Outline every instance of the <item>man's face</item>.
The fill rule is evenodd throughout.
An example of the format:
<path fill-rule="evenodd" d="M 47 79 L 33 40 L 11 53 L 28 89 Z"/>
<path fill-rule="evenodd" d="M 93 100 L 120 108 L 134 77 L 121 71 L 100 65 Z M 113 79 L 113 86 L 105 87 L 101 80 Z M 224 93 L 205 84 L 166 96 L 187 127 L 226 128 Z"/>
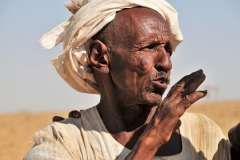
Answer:
<path fill-rule="evenodd" d="M 159 104 L 162 100 L 162 96 L 167 87 L 167 84 L 169 80 L 169 76 L 172 66 L 170 58 L 172 52 L 171 47 L 170 31 L 166 22 L 158 12 L 145 8 L 132 8 L 134 9 L 125 10 L 123 14 L 125 18 L 125 23 L 122 27 L 122 33 L 116 33 L 118 34 L 122 34 L 117 41 L 118 43 L 113 46 L 110 67 L 110 73 L 113 81 L 116 85 L 116 91 L 119 92 L 119 96 L 124 97 L 124 103 L 128 105 L 140 104 L 144 104 L 152 106 Z"/>

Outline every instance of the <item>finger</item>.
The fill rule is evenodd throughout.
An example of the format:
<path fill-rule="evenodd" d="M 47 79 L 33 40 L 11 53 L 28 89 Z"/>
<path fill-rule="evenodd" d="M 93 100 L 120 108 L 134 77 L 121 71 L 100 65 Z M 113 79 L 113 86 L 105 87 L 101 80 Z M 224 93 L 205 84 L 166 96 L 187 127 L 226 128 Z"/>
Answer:
<path fill-rule="evenodd" d="M 64 120 L 64 118 L 59 116 L 54 116 L 52 119 L 53 122 L 57 122 L 63 120 Z"/>
<path fill-rule="evenodd" d="M 184 81 L 180 81 L 182 82 L 176 84 L 171 88 L 166 97 L 166 98 L 170 98 L 170 99 L 174 98 L 183 90 L 185 86 L 185 82 Z"/>
<path fill-rule="evenodd" d="M 70 112 L 68 116 L 70 118 L 80 118 L 81 116 L 80 112 L 76 110 L 74 110 Z"/>
<path fill-rule="evenodd" d="M 185 76 L 180 80 L 177 82 L 177 84 L 182 82 L 183 80 L 185 82 L 185 86 L 187 86 L 191 81 L 200 76 L 203 74 L 203 70 L 201 69 L 197 71 L 192 73 L 189 75 Z"/>
<path fill-rule="evenodd" d="M 171 98 L 175 98 L 182 90 L 179 89 L 183 89 L 185 87 L 181 85 L 185 84 L 183 85 L 188 86 L 191 81 L 199 77 L 200 75 L 200 78 L 203 74 L 203 73 L 202 69 L 201 69 L 197 71 L 192 73 L 191 74 L 184 77 L 180 80 L 172 87 L 167 96 L 167 97 Z"/>
<path fill-rule="evenodd" d="M 189 85 L 184 88 L 183 92 L 183 96 L 188 95 L 195 91 L 196 91 L 196 90 L 203 82 L 206 78 L 205 74 L 200 75 L 202 76 L 196 78 L 192 81 L 189 83 Z"/>
<path fill-rule="evenodd" d="M 196 91 L 192 93 L 189 95 L 185 95 L 182 100 L 179 104 L 180 108 L 182 107 L 182 109 L 186 110 L 188 108 L 194 103 L 200 99 L 206 96 L 207 94 L 207 90 L 203 90 L 205 91 Z"/>

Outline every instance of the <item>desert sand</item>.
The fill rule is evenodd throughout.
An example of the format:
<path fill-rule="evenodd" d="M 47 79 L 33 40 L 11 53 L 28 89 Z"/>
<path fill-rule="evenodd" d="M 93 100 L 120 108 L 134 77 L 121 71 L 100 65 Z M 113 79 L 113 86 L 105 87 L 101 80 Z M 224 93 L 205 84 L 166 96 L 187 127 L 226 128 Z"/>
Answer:
<path fill-rule="evenodd" d="M 51 123 L 53 116 L 58 115 L 63 117 L 67 117 L 69 111 L 60 111 L 56 112 L 35 113 L 23 112 L 16 114 L 4 114 L 0 115 L 0 128 L 1 126 L 0 135 L 0 160 L 11 160 L 22 159 L 24 156 L 33 145 L 33 142 L 31 142 L 31 137 L 34 133 L 36 131 L 43 128 L 47 125 Z M 188 112 L 195 112 L 202 113 L 206 115 L 217 123 L 221 128 L 226 136 L 229 129 L 233 126 L 240 122 L 240 101 L 227 101 L 225 102 L 212 102 L 195 104 L 188 109 Z"/>

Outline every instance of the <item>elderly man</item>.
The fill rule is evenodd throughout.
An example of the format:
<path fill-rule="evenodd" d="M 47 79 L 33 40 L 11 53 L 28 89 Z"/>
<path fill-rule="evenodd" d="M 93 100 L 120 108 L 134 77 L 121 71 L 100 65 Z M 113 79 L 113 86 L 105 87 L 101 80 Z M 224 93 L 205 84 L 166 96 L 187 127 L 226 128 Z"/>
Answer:
<path fill-rule="evenodd" d="M 186 109 L 192 104 L 206 95 L 207 91 L 195 91 L 206 78 L 202 70 L 197 71 L 183 78 L 172 87 L 166 98 L 162 102 L 162 96 L 169 82 L 170 71 L 172 67 L 171 56 L 182 39 L 181 33 L 178 25 L 176 12 L 165 0 L 93 0 L 87 1 L 75 0 L 66 3 L 67 8 L 74 14 L 71 18 L 45 35 L 40 42 L 48 49 L 64 41 L 64 53 L 52 62 L 63 79 L 72 87 L 80 92 L 91 93 L 100 93 L 101 97 L 100 101 L 96 106 L 80 112 L 81 117 L 77 119 L 71 118 L 56 122 L 37 132 L 34 137 L 35 144 L 24 159 L 117 159 L 156 159 L 179 160 L 208 159 L 225 160 L 230 159 L 230 146 L 219 127 L 204 115 L 198 114 L 185 113 Z"/>

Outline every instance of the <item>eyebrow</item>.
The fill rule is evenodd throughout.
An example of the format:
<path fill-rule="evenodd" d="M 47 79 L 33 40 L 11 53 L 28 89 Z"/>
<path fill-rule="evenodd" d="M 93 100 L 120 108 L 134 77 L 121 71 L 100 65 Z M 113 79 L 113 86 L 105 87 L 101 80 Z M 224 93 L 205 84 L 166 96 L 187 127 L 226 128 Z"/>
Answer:
<path fill-rule="evenodd" d="M 146 44 L 157 43 L 164 43 L 162 42 L 158 39 L 155 38 L 157 37 L 146 37 L 148 38 L 144 38 L 136 43 L 137 44 L 140 46 L 145 46 Z"/>
<path fill-rule="evenodd" d="M 171 39 L 167 41 L 163 41 L 159 39 L 153 38 L 146 38 L 136 43 L 136 45 L 141 47 L 145 47 L 152 44 L 157 44 L 155 43 L 161 44 L 166 43 L 167 46 L 168 44 L 171 48 L 172 44 L 171 46 Z"/>

